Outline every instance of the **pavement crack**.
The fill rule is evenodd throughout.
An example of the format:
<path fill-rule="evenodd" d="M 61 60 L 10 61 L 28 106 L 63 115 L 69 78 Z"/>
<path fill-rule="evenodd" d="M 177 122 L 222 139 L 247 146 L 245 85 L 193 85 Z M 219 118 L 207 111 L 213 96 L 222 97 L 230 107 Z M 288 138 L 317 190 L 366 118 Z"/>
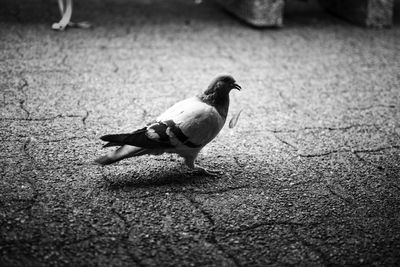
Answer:
<path fill-rule="evenodd" d="M 68 57 L 68 53 L 67 55 L 66 53 L 60 62 L 61 65 L 66 65 L 66 61 Z"/>
<path fill-rule="evenodd" d="M 359 107 L 349 108 L 349 110 L 365 111 L 367 110 L 379 108 L 396 108 L 396 105 L 388 104 L 390 105 L 379 104 L 378 105 L 374 105 L 362 107 Z"/>
<path fill-rule="evenodd" d="M 297 229 L 294 228 L 294 225 L 289 225 L 289 229 L 290 231 L 297 240 L 299 240 L 302 245 L 317 253 L 322 262 L 324 266 L 334 266 L 332 265 L 334 264 L 330 263 L 329 258 L 319 247 L 307 241 L 303 236 L 298 233 Z"/>
<path fill-rule="evenodd" d="M 400 145 L 393 145 L 391 146 L 381 147 L 370 149 L 353 150 L 349 151 L 351 152 L 356 153 L 373 153 L 387 150 L 394 149 L 400 149 Z"/>
<path fill-rule="evenodd" d="M 84 127 L 86 127 L 87 120 L 90 114 L 90 111 L 83 107 L 83 108 L 85 112 L 86 113 L 82 116 L 80 116 Z M 78 100 L 77 104 L 80 108 L 82 104 L 81 105 L 81 100 Z"/>
<path fill-rule="evenodd" d="M 130 230 L 129 223 L 126 217 L 123 215 L 113 207 L 110 211 L 114 214 L 122 221 L 125 231 L 121 237 L 121 241 L 124 245 L 123 247 L 128 255 L 135 264 L 140 267 L 144 267 L 146 266 L 134 252 L 129 249 L 130 246 L 129 235 Z"/>
<path fill-rule="evenodd" d="M 209 232 L 208 236 L 207 236 L 206 240 L 212 244 L 220 251 L 224 254 L 227 259 L 231 260 L 234 265 L 235 266 L 240 267 L 241 265 L 237 258 L 231 253 L 224 248 L 218 241 L 216 237 L 216 234 L 215 221 L 212 215 L 206 210 L 202 207 L 201 203 L 195 200 L 196 199 L 192 196 L 187 194 L 183 194 L 184 198 L 185 198 L 190 202 L 192 206 L 200 212 L 208 221 L 211 226 L 208 230 Z"/>
<path fill-rule="evenodd" d="M 24 96 L 24 99 L 20 99 L 19 102 L 19 106 L 26 114 L 26 118 L 29 119 L 31 115 L 30 111 L 27 109 L 26 104 L 28 97 L 26 91 L 26 89 L 29 85 L 26 79 L 25 78 L 21 78 L 22 83 L 17 87 L 17 90 L 21 92 Z"/>
<path fill-rule="evenodd" d="M 358 154 L 362 152 L 356 152 L 352 153 L 357 157 L 358 160 L 368 165 L 370 165 L 372 166 L 381 172 L 385 173 L 383 174 L 389 179 L 387 180 L 392 180 L 391 176 L 387 169 L 381 165 L 380 164 L 376 164 L 365 159 Z M 393 186 L 399 190 L 400 190 L 400 185 L 399 187 L 398 182 L 397 180 L 390 184 Z"/>
<path fill-rule="evenodd" d="M 342 150 L 344 151 L 338 150 L 333 150 L 329 151 L 320 153 L 308 154 L 299 154 L 300 157 L 309 158 L 318 157 L 322 157 L 327 156 L 331 154 L 338 153 L 350 152 L 351 151 Z"/>
<path fill-rule="evenodd" d="M 261 222 L 257 222 L 249 226 L 245 226 L 234 229 L 227 229 L 226 232 L 229 233 L 238 233 L 242 232 L 249 231 L 262 227 L 269 226 L 278 226 L 276 225 L 285 226 L 301 226 L 310 227 L 315 226 L 319 224 L 318 222 L 306 223 L 288 221 L 270 220 L 269 220 Z"/>
<path fill-rule="evenodd" d="M 308 158 L 319 157 L 327 156 L 331 154 L 340 153 L 373 153 L 382 151 L 386 150 L 395 149 L 400 149 L 400 145 L 393 145 L 391 146 L 381 147 L 369 149 L 349 149 L 337 150 L 333 150 L 325 152 L 310 154 L 299 154 L 300 157 Z"/>
<path fill-rule="evenodd" d="M 328 183 L 327 182 L 326 186 L 329 192 L 333 195 L 337 197 L 347 203 L 347 204 L 355 206 L 354 199 L 353 200 L 350 196 L 346 196 L 343 194 L 334 189 L 332 185 Z"/>
<path fill-rule="evenodd" d="M 274 137 L 279 141 L 295 150 L 296 151 L 300 150 L 294 145 L 278 136 L 278 135 L 274 133 Z"/>
<path fill-rule="evenodd" d="M 245 168 L 247 164 L 244 164 L 239 161 L 239 157 L 237 156 L 232 157 L 234 158 L 235 162 L 241 169 Z"/>
<path fill-rule="evenodd" d="M 112 62 L 113 68 L 113 72 L 116 73 L 119 71 L 119 66 L 114 62 Z"/>
<path fill-rule="evenodd" d="M 41 141 L 44 143 L 53 143 L 66 141 L 77 140 L 84 139 L 91 140 L 88 137 L 84 136 L 82 137 L 75 136 L 71 137 L 59 139 L 47 140 L 45 140 Z"/>
<path fill-rule="evenodd" d="M 121 220 L 124 226 L 125 230 L 125 236 L 128 236 L 129 227 L 129 223 L 125 216 L 124 216 L 114 208 L 113 209 L 112 207 L 111 212 L 114 214 Z"/>
<path fill-rule="evenodd" d="M 297 103 L 296 103 L 292 101 L 287 97 L 283 95 L 282 91 L 279 91 L 278 93 L 281 98 L 286 106 L 291 110 L 293 110 L 294 113 L 298 113 L 297 112 L 295 108 L 298 106 Z M 293 82 L 291 80 L 290 83 L 291 83 L 293 88 L 294 88 Z"/>
<path fill-rule="evenodd" d="M 353 125 L 341 126 L 314 126 L 316 127 L 309 126 L 301 128 L 295 129 L 266 129 L 266 131 L 276 134 L 277 133 L 291 133 L 308 130 L 319 130 L 338 131 L 344 131 L 355 128 L 368 127 L 375 127 L 378 125 L 374 124 L 351 124 Z"/>
<path fill-rule="evenodd" d="M 32 177 L 30 177 L 25 179 L 25 180 L 30 186 L 32 190 L 32 196 L 28 199 L 25 200 L 28 204 L 18 210 L 17 211 L 25 210 L 31 213 L 31 209 L 36 202 L 39 196 L 39 191 L 36 182 L 36 177 L 30 178 Z M 31 142 L 31 138 L 28 138 L 25 142 L 22 149 L 25 154 L 29 159 L 29 163 L 32 167 L 34 170 L 35 161 L 32 155 L 30 155 L 29 150 L 29 145 Z"/>
<path fill-rule="evenodd" d="M 215 222 L 211 214 L 202 207 L 201 203 L 197 202 L 194 197 L 184 194 L 184 197 L 199 211 L 209 222 L 212 227 L 213 230 L 215 226 Z"/>
<path fill-rule="evenodd" d="M 24 118 L 0 118 L 0 121 L 50 121 L 61 118 L 79 118 L 83 117 L 81 115 L 69 114 L 65 115 L 63 114 L 59 114 L 51 117 L 37 118 L 28 117 Z"/>
<path fill-rule="evenodd" d="M 86 125 L 86 121 L 90 114 L 90 113 L 87 109 L 86 112 L 84 116 L 82 118 L 82 122 L 85 127 Z"/>
<path fill-rule="evenodd" d="M 378 170 L 382 170 L 380 171 L 384 170 L 384 167 L 380 165 L 376 164 L 373 163 L 368 161 L 359 155 L 359 153 L 362 153 L 360 152 L 353 152 L 353 153 L 357 158 L 359 160 L 362 162 L 367 163 L 365 164 L 371 165 L 378 169 Z"/>
<path fill-rule="evenodd" d="M 102 234 L 96 233 L 98 234 L 93 234 L 83 237 L 75 239 L 69 240 L 61 241 L 56 245 L 59 247 L 69 246 L 72 245 L 76 245 L 86 241 L 90 241 L 91 240 L 105 235 L 103 234 Z"/>
<path fill-rule="evenodd" d="M 252 188 L 252 186 L 248 185 L 241 185 L 237 186 L 222 188 L 214 190 L 205 191 L 197 190 L 185 190 L 185 193 L 195 194 L 202 195 L 207 195 L 220 194 L 236 190 L 238 190 L 246 188 Z M 166 191 L 152 193 L 146 192 L 146 193 L 128 197 L 132 200 L 140 199 L 144 199 L 152 197 L 158 197 L 163 196 L 166 194 L 177 194 L 182 193 L 182 190 L 164 190 Z M 121 188 L 122 187 L 132 186 L 136 185 L 136 183 L 132 184 L 124 182 L 114 181 L 110 180 L 106 175 L 103 175 L 103 180 L 107 183 L 107 187 L 113 190 L 117 190 Z"/>
<path fill-rule="evenodd" d="M 241 186 L 228 187 L 215 190 L 209 191 L 199 191 L 195 190 L 190 193 L 201 194 L 210 195 L 215 194 L 219 194 L 228 192 L 236 190 L 238 190 L 246 188 L 251 188 L 251 186 L 249 185 L 239 185 Z"/>
<path fill-rule="evenodd" d="M 26 119 L 29 119 L 31 115 L 31 114 L 27 108 L 26 109 L 25 102 L 27 101 L 23 100 L 21 100 L 19 101 L 20 107 L 26 114 Z"/>

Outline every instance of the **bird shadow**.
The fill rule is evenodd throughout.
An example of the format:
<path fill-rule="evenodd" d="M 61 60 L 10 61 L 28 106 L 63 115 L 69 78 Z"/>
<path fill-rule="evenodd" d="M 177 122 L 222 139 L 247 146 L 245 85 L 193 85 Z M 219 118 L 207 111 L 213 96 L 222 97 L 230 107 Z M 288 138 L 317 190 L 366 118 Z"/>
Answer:
<path fill-rule="evenodd" d="M 116 190 L 134 188 L 141 188 L 164 187 L 182 187 L 201 184 L 209 183 L 218 178 L 209 176 L 204 176 L 204 174 L 193 172 L 188 172 L 186 173 L 174 171 L 169 171 L 162 173 L 159 172 L 144 174 L 132 173 L 109 175 L 104 175 L 103 177 L 106 184 L 108 188 L 112 190 Z"/>

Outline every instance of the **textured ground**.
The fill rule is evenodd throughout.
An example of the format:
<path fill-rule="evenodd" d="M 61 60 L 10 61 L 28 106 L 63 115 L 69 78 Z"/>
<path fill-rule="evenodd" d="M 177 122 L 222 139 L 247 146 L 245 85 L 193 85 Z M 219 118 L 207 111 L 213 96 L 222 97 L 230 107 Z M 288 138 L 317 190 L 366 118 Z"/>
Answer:
<path fill-rule="evenodd" d="M 0 141 L 0 266 L 70 265 L 75 266 L 179 266 L 352 265 L 399 266 L 400 260 L 400 25 L 398 18 L 393 29 L 374 30 L 357 27 L 327 15 L 318 10 L 307 11 L 303 2 L 287 12 L 284 29 L 257 30 L 240 23 L 210 2 L 195 6 L 191 1 L 95 0 L 76 1 L 75 20 L 90 20 L 95 26 L 92 30 L 72 29 L 62 33 L 51 31 L 50 26 L 57 18 L 56 2 L 48 0 L 1 0 L 0 5 Z M 103 153 L 98 137 L 107 133 L 131 130 L 142 125 L 175 102 L 203 90 L 215 74 L 232 73 L 244 90 L 232 94 L 231 112 L 244 111 L 235 129 L 225 128 L 215 141 L 204 150 L 198 161 L 206 167 L 223 169 L 226 173 L 218 178 L 189 175 L 175 156 L 147 157 L 127 160 L 110 167 L 102 168 L 93 164 L 93 159 Z"/>

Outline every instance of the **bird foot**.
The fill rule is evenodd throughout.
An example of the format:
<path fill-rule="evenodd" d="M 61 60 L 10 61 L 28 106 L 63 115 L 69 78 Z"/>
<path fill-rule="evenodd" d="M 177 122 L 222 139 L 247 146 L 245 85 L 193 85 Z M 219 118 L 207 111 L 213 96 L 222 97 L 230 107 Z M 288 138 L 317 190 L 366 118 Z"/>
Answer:
<path fill-rule="evenodd" d="M 202 167 L 197 166 L 193 169 L 196 173 L 212 176 L 219 176 L 223 174 L 223 172 L 218 170 L 207 169 Z"/>

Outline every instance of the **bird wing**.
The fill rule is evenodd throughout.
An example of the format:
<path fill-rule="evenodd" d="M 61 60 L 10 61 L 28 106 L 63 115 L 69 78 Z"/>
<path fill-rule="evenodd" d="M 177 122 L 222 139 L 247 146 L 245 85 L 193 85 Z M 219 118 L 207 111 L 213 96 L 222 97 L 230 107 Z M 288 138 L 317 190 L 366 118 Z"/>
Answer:
<path fill-rule="evenodd" d="M 219 132 L 222 128 L 226 119 L 221 116 L 215 108 L 205 103 L 194 97 L 178 102 L 162 114 L 153 122 L 141 129 L 137 130 L 132 133 L 107 135 L 101 137 L 101 140 L 111 142 L 104 146 L 125 145 L 129 145 L 138 147 L 154 149 L 163 148 L 163 149 L 180 147 L 201 148 L 212 140 Z"/>
<path fill-rule="evenodd" d="M 226 118 L 222 117 L 215 108 L 201 101 L 196 96 L 177 103 L 162 114 L 155 120 L 165 123 L 169 125 L 167 133 L 170 137 L 171 144 L 176 146 L 182 143 L 190 147 L 192 143 L 200 148 L 208 143 L 219 133 L 223 126 Z M 184 137 L 188 140 L 186 142 Z M 182 136 L 179 132 L 183 134 Z"/>

